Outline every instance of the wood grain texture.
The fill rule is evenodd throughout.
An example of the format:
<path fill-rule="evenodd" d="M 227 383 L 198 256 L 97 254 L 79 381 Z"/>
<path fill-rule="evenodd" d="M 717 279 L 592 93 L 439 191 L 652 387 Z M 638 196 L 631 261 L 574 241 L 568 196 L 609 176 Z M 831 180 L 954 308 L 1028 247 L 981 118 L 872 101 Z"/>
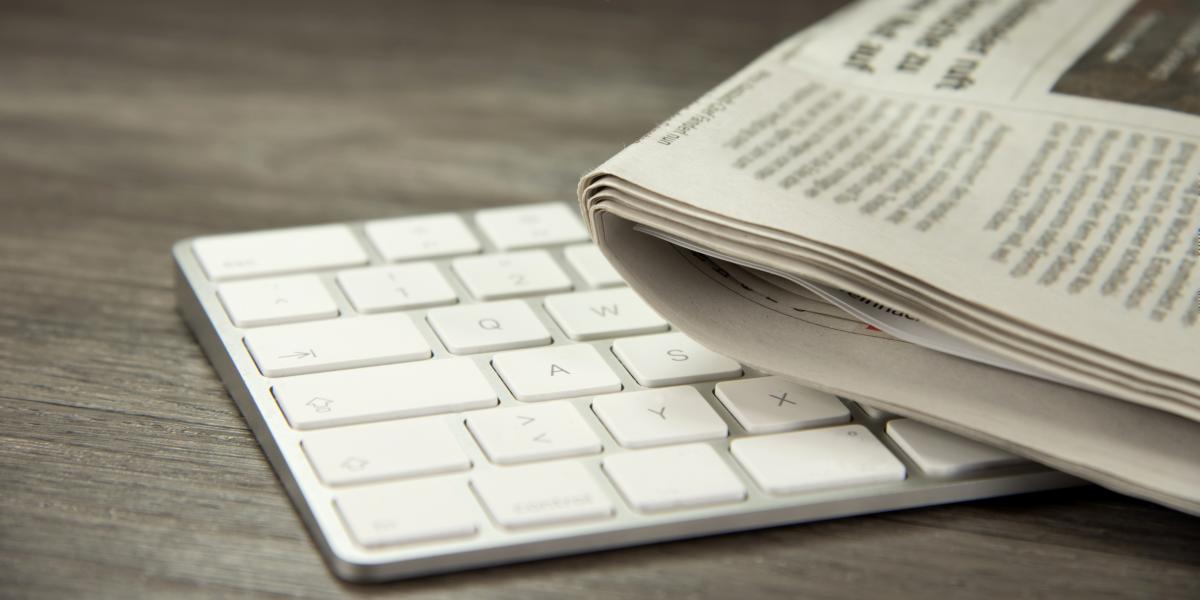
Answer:
<path fill-rule="evenodd" d="M 361 596 L 536 598 L 821 597 L 1200 597 L 1200 520 L 1091 488 L 856 518 L 607 552 L 375 586 L 343 585 L 329 574 L 229 397 L 174 310 L 169 246 L 174 240 L 198 234 L 388 216 L 409 212 L 570 198 L 577 177 L 789 33 L 833 10 L 839 2 L 450 2 L 53 2 L 0 2 L 0 596 L 38 598 Z"/>

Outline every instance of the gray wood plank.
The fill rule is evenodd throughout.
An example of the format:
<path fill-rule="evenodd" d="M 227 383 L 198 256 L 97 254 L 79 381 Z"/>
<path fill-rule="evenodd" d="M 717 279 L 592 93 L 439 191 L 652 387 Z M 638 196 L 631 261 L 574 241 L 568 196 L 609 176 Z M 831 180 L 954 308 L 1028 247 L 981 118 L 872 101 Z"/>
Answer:
<path fill-rule="evenodd" d="M 503 2 L 119 2 L 6 2 L 0 5 L 0 546 L 0 596 L 42 598 L 385 596 L 490 598 L 778 596 L 845 597 L 1198 597 L 1200 587 L 1200 525 L 1193 518 L 1092 488 L 887 514 L 621 550 L 374 586 L 345 585 L 330 576 L 244 423 L 174 310 L 169 249 L 172 241 L 197 234 L 396 215 L 406 212 L 570 198 L 578 176 L 786 35 L 834 9 L 840 2 Z"/>

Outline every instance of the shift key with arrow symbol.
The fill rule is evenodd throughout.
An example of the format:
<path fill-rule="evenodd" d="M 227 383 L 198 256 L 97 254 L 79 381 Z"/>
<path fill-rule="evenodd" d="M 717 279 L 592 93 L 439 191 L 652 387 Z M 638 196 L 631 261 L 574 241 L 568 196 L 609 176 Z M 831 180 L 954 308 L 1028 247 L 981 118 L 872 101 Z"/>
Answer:
<path fill-rule="evenodd" d="M 245 336 L 244 343 L 262 374 L 268 377 L 279 377 L 426 359 L 432 356 L 429 344 L 407 315 L 399 314 L 347 317 L 330 320 L 266 327 L 252 331 Z"/>

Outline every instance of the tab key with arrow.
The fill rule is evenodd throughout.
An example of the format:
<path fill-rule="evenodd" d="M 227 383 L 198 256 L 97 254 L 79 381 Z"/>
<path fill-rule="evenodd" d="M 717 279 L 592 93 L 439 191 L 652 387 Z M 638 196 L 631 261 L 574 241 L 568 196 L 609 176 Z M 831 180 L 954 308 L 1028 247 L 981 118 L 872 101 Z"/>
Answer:
<path fill-rule="evenodd" d="M 431 348 L 421 332 L 417 330 L 410 317 L 403 314 L 385 314 L 342 318 L 330 320 L 276 326 L 255 330 L 245 334 L 244 343 L 263 375 L 271 378 L 426 359 L 432 356 Z"/>

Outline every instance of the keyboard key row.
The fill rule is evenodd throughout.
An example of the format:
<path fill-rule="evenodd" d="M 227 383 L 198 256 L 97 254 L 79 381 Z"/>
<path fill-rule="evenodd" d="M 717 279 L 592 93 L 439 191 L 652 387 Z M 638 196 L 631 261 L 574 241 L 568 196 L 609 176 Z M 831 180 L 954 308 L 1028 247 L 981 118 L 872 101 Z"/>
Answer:
<path fill-rule="evenodd" d="M 484 518 L 466 487 L 473 488 L 484 508 L 501 527 L 513 529 L 534 526 L 609 518 L 615 513 L 615 505 L 594 476 L 580 462 L 560 461 L 535 465 L 489 470 L 472 474 L 469 479 L 441 478 L 363 488 L 339 495 L 335 502 L 356 541 L 365 546 L 372 547 L 469 536 L 478 531 Z M 602 470 L 626 502 L 638 512 L 651 513 L 744 501 L 749 492 L 740 478 L 712 447 L 700 443 L 615 454 L 602 460 Z"/>
<path fill-rule="evenodd" d="M 335 300 L 316 275 L 306 274 L 220 283 L 216 291 L 233 325 L 245 328 L 337 317 L 339 313 Z M 407 264 L 360 268 L 340 271 L 336 276 L 336 282 L 357 312 L 367 314 L 456 304 L 460 297 L 434 263 L 418 262 Z M 628 288 L 554 295 L 546 298 L 546 306 L 571 339 L 586 340 L 667 330 L 668 324 Z M 475 297 L 489 300 L 568 290 L 572 287 L 570 280 L 548 253 L 539 251 L 473 257 L 452 262 L 452 268 Z"/>
<path fill-rule="evenodd" d="M 739 465 L 759 489 L 774 496 L 902 482 L 908 475 L 905 465 L 862 425 L 845 425 L 733 440 L 728 449 L 732 464 L 710 445 L 694 443 L 616 453 L 601 460 L 601 471 L 627 504 L 636 511 L 648 514 L 740 502 L 750 493 L 732 465 Z M 358 488 L 340 493 L 335 502 L 356 540 L 369 547 L 469 536 L 480 530 L 484 509 L 499 526 L 511 529 L 601 519 L 615 515 L 615 505 L 598 478 L 580 462 L 559 460 L 531 465 L 477 470 L 464 477 L 450 476 Z M 411 476 L 462 472 L 471 466 L 444 423 L 420 419 L 322 433 L 321 437 L 306 438 L 302 446 L 324 481 L 331 484 L 374 481 L 389 476 Z M 466 424 L 491 459 L 508 454 L 519 462 L 533 453 L 548 459 L 599 452 L 599 443 L 568 402 L 472 413 Z M 894 437 L 910 456 L 936 454 L 971 448 L 972 442 L 900 419 Z M 1016 463 L 1016 458 L 992 449 L 972 456 L 967 461 L 994 467 Z M 591 440 L 573 447 L 562 443 L 568 438 Z M 535 450 L 539 444 L 557 448 L 553 451 Z M 482 506 L 473 501 L 467 487 L 473 489 Z M 914 443 L 923 449 L 909 451 Z"/>
<path fill-rule="evenodd" d="M 619 377 L 594 347 L 586 344 L 568 344 L 499 353 L 492 358 L 492 365 L 518 401 L 532 402 L 620 391 L 623 387 Z M 677 332 L 616 340 L 611 347 L 618 359 L 643 387 L 662 387 L 707 380 L 737 377 L 743 373 L 739 364 L 702 347 L 683 334 Z"/>
<path fill-rule="evenodd" d="M 781 495 L 900 481 L 908 475 L 905 466 L 867 429 L 857 424 L 734 440 L 729 447 L 730 454 L 761 490 L 770 494 Z M 432 417 L 325 431 L 307 438 L 301 444 L 319 476 L 327 484 L 335 486 L 470 470 L 472 464 L 444 423 Z M 613 454 L 602 459 L 603 470 L 634 509 L 647 512 L 741 500 L 748 491 L 730 465 L 709 444 L 689 443 Z M 476 414 L 466 423 L 490 457 L 499 454 L 525 459 L 533 453 L 546 460 L 599 452 L 599 443 L 566 403 L 559 408 L 532 412 L 507 411 L 495 419 Z M 554 450 L 538 449 L 539 439 L 560 435 L 581 434 L 574 446 L 566 445 L 565 438 L 545 443 Z M 485 470 L 470 475 L 474 478 L 521 470 L 521 466 Z M 560 461 L 540 464 L 564 464 Z"/>
<path fill-rule="evenodd" d="M 550 343 L 550 334 L 526 304 L 518 301 L 475 304 L 431 310 L 428 320 L 450 351 L 459 354 L 478 353 Z M 248 327 L 338 316 L 337 306 L 318 278 L 312 274 L 221 284 L 218 294 L 235 326 Z M 546 308 L 572 339 L 582 340 L 667 330 L 668 324 L 629 289 L 620 289 L 552 296 L 546 299 Z M 337 279 L 356 309 L 367 313 L 448 303 L 458 300 L 453 290 L 432 264 L 416 264 L 339 272 Z"/>
<path fill-rule="evenodd" d="M 363 265 L 370 259 L 349 227 L 340 224 L 202 237 L 193 242 L 192 249 L 199 263 L 211 280 L 218 281 Z M 458 215 L 447 213 L 373 221 L 364 225 L 365 235 L 385 261 L 393 262 L 481 252 L 482 245 Z M 502 251 L 586 241 L 588 237 L 575 212 L 560 202 L 480 210 L 475 215 L 476 223 L 493 245 Z M 605 281 L 609 279 L 601 266 L 582 262 L 581 274 L 588 280 Z"/>

